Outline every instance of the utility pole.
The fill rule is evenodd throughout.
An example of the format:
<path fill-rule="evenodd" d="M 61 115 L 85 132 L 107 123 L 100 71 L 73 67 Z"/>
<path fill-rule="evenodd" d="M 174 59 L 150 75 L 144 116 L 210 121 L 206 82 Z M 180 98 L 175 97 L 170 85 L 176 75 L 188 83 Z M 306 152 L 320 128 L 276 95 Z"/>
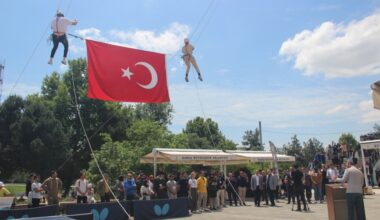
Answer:
<path fill-rule="evenodd" d="M 260 136 L 259 134 L 260 142 L 260 147 L 263 148 L 262 134 L 262 130 L 261 121 L 259 121 L 259 128 L 260 134 L 259 132 Z"/>

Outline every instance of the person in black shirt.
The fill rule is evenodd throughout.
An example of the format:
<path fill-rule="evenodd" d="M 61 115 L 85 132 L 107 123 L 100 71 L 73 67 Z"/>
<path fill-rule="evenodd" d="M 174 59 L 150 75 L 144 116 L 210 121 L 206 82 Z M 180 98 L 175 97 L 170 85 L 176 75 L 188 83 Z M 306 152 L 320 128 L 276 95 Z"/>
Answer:
<path fill-rule="evenodd" d="M 266 171 L 262 171 L 262 174 L 264 187 L 261 193 L 263 203 L 265 200 L 266 205 L 268 205 L 268 195 L 267 191 L 268 193 L 267 186 L 267 175 Z"/>
<path fill-rule="evenodd" d="M 325 185 L 328 183 L 327 174 L 327 170 L 325 164 L 322 164 L 321 172 L 322 174 L 322 197 L 321 201 L 325 200 L 324 199 L 325 194 L 326 195 L 325 189 Z"/>
<path fill-rule="evenodd" d="M 302 170 L 304 174 L 304 179 L 305 185 L 304 183 L 306 194 L 306 198 L 309 204 L 311 204 L 312 188 L 312 184 L 311 177 L 309 173 L 309 170 L 304 168 L 302 169 L 304 170 Z"/>
<path fill-rule="evenodd" d="M 225 207 L 225 188 L 226 184 L 224 176 L 222 172 L 219 172 L 217 176 L 218 185 L 217 186 L 217 198 L 218 208 L 222 208 Z"/>
<path fill-rule="evenodd" d="M 163 173 L 161 173 L 154 181 L 154 191 L 156 194 L 156 198 L 160 199 L 164 199 L 167 198 L 167 192 L 166 181 Z"/>
<path fill-rule="evenodd" d="M 294 193 L 297 199 L 297 210 L 295 211 L 301 211 L 301 205 L 300 200 L 302 200 L 304 208 L 303 210 L 307 212 L 306 203 L 304 191 L 304 183 L 303 185 L 304 179 L 304 174 L 298 169 L 298 165 L 294 165 L 295 172 L 294 170 L 292 173 L 292 177 L 294 185 Z"/>
<path fill-rule="evenodd" d="M 240 205 L 246 205 L 245 202 L 247 187 L 248 183 L 249 183 L 247 175 L 244 171 L 240 171 L 239 176 L 237 182 L 238 180 L 238 188 L 239 194 L 241 201 L 239 201 Z M 240 203 L 242 202 L 243 204 Z"/>
<path fill-rule="evenodd" d="M 293 204 L 295 204 L 295 199 L 294 188 L 292 176 L 292 172 L 294 171 L 292 167 L 290 167 L 288 172 L 286 174 L 285 179 L 287 195 L 288 199 L 288 203 L 286 204 L 290 204 L 290 203 L 292 199 Z"/>
<path fill-rule="evenodd" d="M 217 176 L 213 173 L 211 173 L 209 178 L 207 190 L 208 191 L 208 195 L 210 207 L 211 210 L 217 210 L 217 198 L 216 200 L 217 194 L 217 189 L 218 183 Z"/>
<path fill-rule="evenodd" d="M 188 195 L 189 190 L 188 185 L 188 178 L 189 180 L 187 173 L 185 172 L 183 172 L 180 178 L 177 183 L 179 186 L 180 187 L 178 193 L 178 197 L 188 197 L 189 193 Z"/>
<path fill-rule="evenodd" d="M 229 172 L 228 177 L 226 180 L 227 191 L 229 200 L 230 206 L 232 206 L 232 202 L 233 200 L 236 207 L 237 205 L 237 195 L 238 185 L 236 177 L 232 174 L 234 173 L 230 173 Z"/>

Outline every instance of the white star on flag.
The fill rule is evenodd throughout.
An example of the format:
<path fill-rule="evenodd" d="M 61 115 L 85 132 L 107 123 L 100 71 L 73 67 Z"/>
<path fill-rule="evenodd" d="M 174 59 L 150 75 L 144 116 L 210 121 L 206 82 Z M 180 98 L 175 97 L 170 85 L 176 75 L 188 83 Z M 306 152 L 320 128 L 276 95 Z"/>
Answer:
<path fill-rule="evenodd" d="M 134 73 L 130 72 L 129 67 L 126 69 L 121 68 L 122 72 L 123 72 L 122 77 L 126 77 L 130 80 L 132 75 L 134 75 Z"/>

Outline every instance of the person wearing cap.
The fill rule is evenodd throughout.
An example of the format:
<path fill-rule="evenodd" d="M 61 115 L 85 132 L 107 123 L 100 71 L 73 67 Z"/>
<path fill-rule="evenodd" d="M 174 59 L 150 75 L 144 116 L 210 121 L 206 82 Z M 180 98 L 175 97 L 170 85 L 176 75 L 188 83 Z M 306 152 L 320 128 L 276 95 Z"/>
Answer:
<path fill-rule="evenodd" d="M 348 183 L 346 192 L 347 212 L 348 220 L 352 220 L 357 219 L 364 220 L 366 219 L 363 198 L 363 189 L 362 189 L 364 182 L 364 176 L 362 172 L 356 167 L 357 163 L 357 158 L 353 158 L 347 161 L 347 168 L 342 178 L 336 178 L 336 182 Z M 356 218 L 354 217 L 354 213 L 356 213 Z"/>
<path fill-rule="evenodd" d="M 53 59 L 56 51 L 60 42 L 61 43 L 63 44 L 64 48 L 63 60 L 60 62 L 65 65 L 68 64 L 66 60 L 69 46 L 66 34 L 68 26 L 71 25 L 75 25 L 79 22 L 76 20 L 70 20 L 64 17 L 64 15 L 61 11 L 56 14 L 56 17 L 52 20 L 51 24 L 51 28 L 53 31 L 51 38 L 53 42 L 53 46 L 48 64 L 53 64 Z"/>
<path fill-rule="evenodd" d="M 188 38 L 185 38 L 184 41 L 185 45 L 182 48 L 182 54 L 183 52 L 182 59 L 184 60 L 186 67 L 186 74 L 185 79 L 187 83 L 189 81 L 188 76 L 190 69 L 190 65 L 192 64 L 196 70 L 198 74 L 198 79 L 201 81 L 203 81 L 199 68 L 195 59 L 193 55 L 192 54 L 194 49 L 193 45 L 190 44 Z"/>
<path fill-rule="evenodd" d="M 5 184 L 4 183 L 0 181 L 0 197 L 4 197 L 12 195 L 11 194 L 9 190 L 5 188 Z"/>

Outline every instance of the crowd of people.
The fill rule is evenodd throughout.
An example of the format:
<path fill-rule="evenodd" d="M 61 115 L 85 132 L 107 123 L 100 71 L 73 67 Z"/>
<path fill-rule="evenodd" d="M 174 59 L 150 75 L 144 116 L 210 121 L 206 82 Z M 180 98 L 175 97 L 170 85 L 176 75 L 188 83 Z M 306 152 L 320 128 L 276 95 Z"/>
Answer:
<path fill-rule="evenodd" d="M 99 202 L 108 202 L 116 198 L 120 201 L 163 199 L 174 199 L 185 196 L 189 201 L 188 211 L 195 214 L 204 212 L 219 211 L 228 206 L 246 206 L 247 196 L 252 197 L 256 207 L 264 205 L 275 207 L 279 199 L 284 199 L 289 204 L 296 205 L 296 211 L 309 211 L 308 204 L 325 202 L 325 184 L 341 182 L 347 177 L 345 164 L 337 165 L 333 163 L 326 165 L 317 161 L 312 166 L 304 167 L 294 166 L 279 172 L 279 176 L 273 169 L 263 170 L 257 170 L 251 175 L 250 171 L 243 169 L 230 173 L 225 177 L 222 172 L 214 171 L 204 171 L 187 173 L 167 174 L 160 171 L 157 176 L 143 174 L 127 173 L 126 177 L 120 176 L 112 185 L 108 174 L 104 173 L 101 179 L 94 185 L 87 179 L 85 171 L 80 172 L 79 177 L 73 185 L 73 195 L 78 203 L 95 203 L 97 197 Z M 58 204 L 60 200 L 60 193 L 62 189 L 62 183 L 56 171 L 51 171 L 51 176 L 41 183 L 39 175 L 32 174 L 26 185 L 26 192 L 31 207 L 38 207 L 42 200 L 46 200 L 47 204 Z M 4 195 L 7 191 L 1 181 L 0 190 Z"/>

